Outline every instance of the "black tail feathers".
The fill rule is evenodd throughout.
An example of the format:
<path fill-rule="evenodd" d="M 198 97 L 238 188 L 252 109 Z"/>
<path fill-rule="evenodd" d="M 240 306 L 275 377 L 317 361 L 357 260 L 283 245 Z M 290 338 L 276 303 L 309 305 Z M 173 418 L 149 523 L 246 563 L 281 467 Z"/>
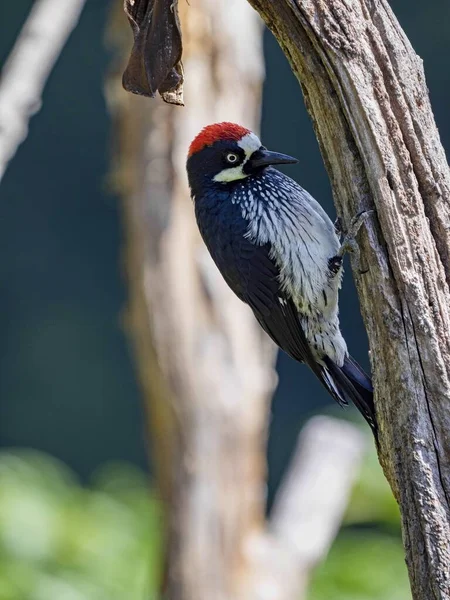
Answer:
<path fill-rule="evenodd" d="M 351 400 L 371 427 L 375 437 L 377 440 L 377 426 L 374 407 L 373 396 L 373 389 L 371 379 L 351 356 L 346 356 L 342 367 L 339 367 L 328 358 L 325 358 L 326 368 L 333 381 L 335 389 L 333 395 L 340 403 L 348 404 Z M 336 398 L 336 390 L 339 394 Z"/>

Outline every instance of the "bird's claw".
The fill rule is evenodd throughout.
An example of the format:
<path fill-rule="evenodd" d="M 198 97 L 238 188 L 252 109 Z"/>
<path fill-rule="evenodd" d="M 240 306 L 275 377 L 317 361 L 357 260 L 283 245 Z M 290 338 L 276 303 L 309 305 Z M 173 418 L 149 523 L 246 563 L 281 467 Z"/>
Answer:
<path fill-rule="evenodd" d="M 371 210 L 366 210 L 360 212 L 353 218 L 349 228 L 345 233 L 341 246 L 336 257 L 342 259 L 347 252 L 354 254 L 354 264 L 359 273 L 362 274 L 367 273 L 368 269 L 361 269 L 360 254 L 358 243 L 356 241 L 356 237 L 362 225 L 366 220 L 375 211 Z"/>
<path fill-rule="evenodd" d="M 343 234 L 343 231 L 342 218 L 338 216 L 335 220 L 333 225 L 336 233 L 339 237 Z"/>

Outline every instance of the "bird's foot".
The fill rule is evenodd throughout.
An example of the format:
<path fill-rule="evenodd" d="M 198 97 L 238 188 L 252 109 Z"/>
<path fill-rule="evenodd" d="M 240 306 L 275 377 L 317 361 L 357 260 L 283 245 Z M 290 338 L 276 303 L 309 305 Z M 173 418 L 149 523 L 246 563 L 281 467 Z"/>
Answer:
<path fill-rule="evenodd" d="M 328 260 L 328 267 L 332 277 L 334 277 L 338 273 L 342 266 L 343 258 L 342 256 L 338 255 L 334 256 Z"/>
<path fill-rule="evenodd" d="M 333 274 L 337 273 L 342 263 L 344 255 L 348 252 L 353 254 L 355 267 L 359 272 L 361 274 L 366 273 L 368 269 L 363 270 L 361 269 L 360 252 L 356 237 L 362 225 L 366 220 L 375 211 L 371 210 L 367 210 L 359 213 L 354 217 L 347 232 L 346 231 L 340 248 L 336 256 L 331 258 L 329 261 L 329 266 L 330 270 Z"/>
<path fill-rule="evenodd" d="M 339 238 L 343 233 L 343 226 L 341 217 L 337 217 L 334 222 L 334 228 L 337 236 L 338 234 Z"/>

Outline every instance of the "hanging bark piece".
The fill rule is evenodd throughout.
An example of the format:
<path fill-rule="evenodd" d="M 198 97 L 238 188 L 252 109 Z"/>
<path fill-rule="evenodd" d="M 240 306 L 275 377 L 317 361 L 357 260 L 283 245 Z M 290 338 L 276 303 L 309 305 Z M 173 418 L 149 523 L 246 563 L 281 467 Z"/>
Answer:
<path fill-rule="evenodd" d="M 123 75 L 123 86 L 126 91 L 153 98 L 158 91 L 166 102 L 178 105 L 183 105 L 183 70 L 181 62 L 182 50 L 181 30 L 178 15 L 178 0 L 124 0 L 124 9 L 133 31 L 134 39 L 134 44 L 127 67 Z"/>

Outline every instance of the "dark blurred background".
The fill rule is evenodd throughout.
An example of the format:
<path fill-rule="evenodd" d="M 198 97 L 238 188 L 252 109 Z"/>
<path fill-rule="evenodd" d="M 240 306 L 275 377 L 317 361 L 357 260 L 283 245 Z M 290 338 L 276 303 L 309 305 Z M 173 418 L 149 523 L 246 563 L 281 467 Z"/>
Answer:
<path fill-rule="evenodd" d="M 29 136 L 12 161 L 0 188 L 1 208 L 0 231 L 1 248 L 0 271 L 0 445 L 38 448 L 59 457 L 84 478 L 108 459 L 126 459 L 144 468 L 147 463 L 147 450 L 144 441 L 141 404 L 130 349 L 121 326 L 121 313 L 127 296 L 121 269 L 121 228 L 119 199 L 108 191 L 109 147 L 112 133 L 103 93 L 103 83 L 110 59 L 104 40 L 104 32 L 111 7 L 111 0 L 88 0 L 80 21 L 50 77 L 44 93 L 42 110 L 31 120 Z M 265 35 L 266 78 L 263 101 L 262 136 L 266 146 L 296 156 L 300 163 L 289 172 L 334 215 L 329 183 L 310 122 L 303 105 L 299 87 L 274 39 Z M 397 0 L 391 4 L 418 54 L 423 58 L 435 114 L 444 144 L 450 147 L 450 71 L 447 60 L 450 55 L 450 4 L 445 0 L 421 1 Z M 271 483 L 277 482 L 304 417 L 331 401 L 308 371 L 280 354 L 278 366 L 280 381 L 274 401 L 270 447 Z M 342 324 L 351 352 L 368 368 L 367 342 L 348 268 L 340 303 Z M 0 62 L 4 61 L 30 9 L 32 0 L 0 4 Z"/>
<path fill-rule="evenodd" d="M 143 411 L 129 344 L 121 324 L 121 314 L 127 298 L 121 267 L 122 237 L 119 200 L 108 188 L 109 150 L 112 134 L 102 86 L 111 60 L 103 38 L 112 3 L 108 0 L 88 0 L 80 21 L 64 50 L 45 88 L 42 110 L 31 120 L 29 135 L 10 165 L 0 187 L 0 288 L 0 445 L 4 448 L 30 448 L 48 453 L 65 463 L 85 482 L 106 462 L 124 461 L 146 471 L 148 455 L 144 436 Z M 330 187 L 311 125 L 303 105 L 300 89 L 275 41 L 267 33 L 265 37 L 266 78 L 263 102 L 262 135 L 265 146 L 297 157 L 300 163 L 288 172 L 321 201 L 334 219 Z M 418 54 L 423 58 L 434 111 L 444 145 L 450 148 L 450 33 L 450 5 L 447 0 L 397 0 L 390 2 Z M 285 467 L 301 425 L 315 410 L 337 410 L 308 371 L 281 354 L 278 363 L 280 382 L 274 399 L 269 448 L 269 499 Z M 367 342 L 348 268 L 340 303 L 342 327 L 353 355 L 368 369 Z M 31 7 L 33 1 L 0 2 L 0 63 L 4 62 Z"/>

